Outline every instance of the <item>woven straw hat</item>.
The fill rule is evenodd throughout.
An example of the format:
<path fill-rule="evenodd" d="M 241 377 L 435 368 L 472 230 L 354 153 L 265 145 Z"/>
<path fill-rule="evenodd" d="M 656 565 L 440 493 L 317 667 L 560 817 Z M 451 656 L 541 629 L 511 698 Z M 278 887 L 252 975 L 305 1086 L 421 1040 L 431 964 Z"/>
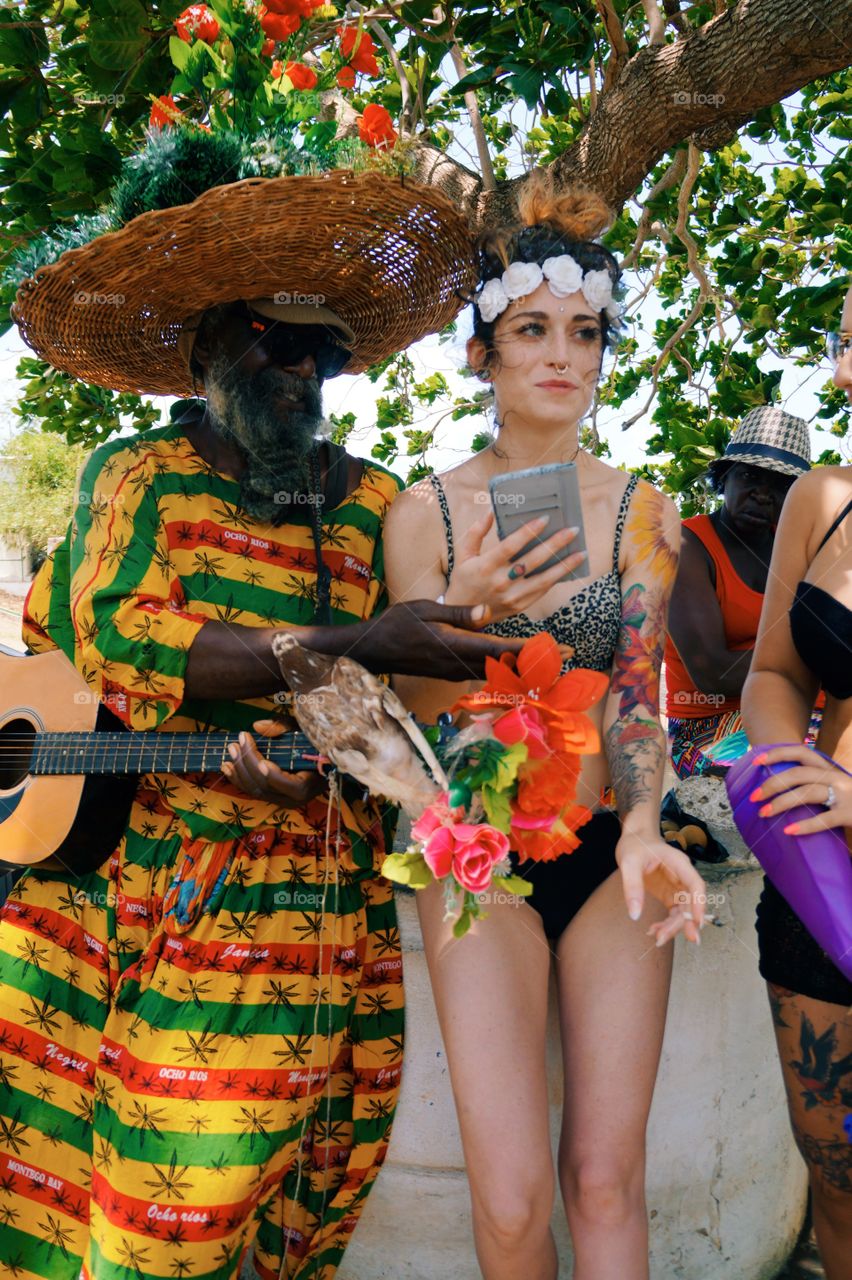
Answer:
<path fill-rule="evenodd" d="M 789 414 L 777 407 L 759 406 L 748 412 L 734 431 L 722 457 L 733 462 L 749 464 L 796 477 L 810 469 L 810 441 L 807 423 L 802 419 Z"/>
<path fill-rule="evenodd" d="M 464 217 L 439 191 L 374 171 L 335 170 L 321 175 L 247 179 L 207 190 L 191 203 L 142 213 L 122 228 L 69 251 L 22 282 L 11 311 L 25 341 L 43 360 L 83 380 L 118 391 L 182 396 L 193 392 L 192 376 L 177 343 L 184 323 L 212 306 L 242 299 L 272 298 L 310 307 L 327 307 L 350 328 L 355 338 L 346 371 L 355 374 L 449 324 L 477 282 L 470 233 Z"/>

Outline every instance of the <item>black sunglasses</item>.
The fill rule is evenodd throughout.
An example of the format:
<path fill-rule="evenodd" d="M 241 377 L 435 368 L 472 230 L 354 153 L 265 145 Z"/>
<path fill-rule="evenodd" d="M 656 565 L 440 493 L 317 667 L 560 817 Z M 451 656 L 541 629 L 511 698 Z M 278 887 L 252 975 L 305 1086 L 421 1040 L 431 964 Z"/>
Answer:
<path fill-rule="evenodd" d="M 315 359 L 316 377 L 320 382 L 339 374 L 351 357 L 351 352 L 339 341 L 328 327 L 323 325 L 295 325 L 265 317 L 254 311 L 247 304 L 243 304 L 243 313 L 257 341 L 261 343 L 271 359 L 281 366 L 293 368 L 300 364 L 305 357 L 310 355 Z"/>

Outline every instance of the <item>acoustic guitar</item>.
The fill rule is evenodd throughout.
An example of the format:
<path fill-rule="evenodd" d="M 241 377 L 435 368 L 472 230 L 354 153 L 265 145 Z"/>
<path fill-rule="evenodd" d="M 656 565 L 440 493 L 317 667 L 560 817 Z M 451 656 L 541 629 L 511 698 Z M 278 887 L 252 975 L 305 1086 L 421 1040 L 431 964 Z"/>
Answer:
<path fill-rule="evenodd" d="M 99 700 L 64 654 L 57 650 L 34 656 L 12 655 L 8 649 L 0 655 L 0 815 L 0 861 L 24 866 L 46 861 L 81 874 L 102 864 L 122 837 L 140 776 L 147 773 L 217 772 L 227 757 L 227 745 L 235 740 L 235 732 L 130 732 Z M 289 772 L 316 768 L 316 753 L 303 733 L 290 733 L 261 741 L 264 757 Z"/>

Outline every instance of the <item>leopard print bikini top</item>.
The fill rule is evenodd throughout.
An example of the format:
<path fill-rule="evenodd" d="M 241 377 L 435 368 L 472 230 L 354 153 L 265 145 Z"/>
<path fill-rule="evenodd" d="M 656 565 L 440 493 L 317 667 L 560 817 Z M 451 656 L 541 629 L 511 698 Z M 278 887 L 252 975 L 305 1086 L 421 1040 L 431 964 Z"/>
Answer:
<path fill-rule="evenodd" d="M 533 619 L 522 612 L 485 627 L 486 632 L 509 638 L 527 638 L 541 631 L 548 631 L 558 643 L 572 646 L 574 654 L 565 664 L 565 670 L 580 667 L 608 673 L 612 666 L 621 623 L 622 597 L 618 566 L 621 538 L 631 498 L 639 479 L 631 475 L 623 494 L 616 519 L 612 565 L 610 571 L 590 581 L 565 604 L 543 619 Z M 446 494 L 438 475 L 429 476 L 436 493 L 447 537 L 447 568 L 446 579 L 448 584 L 454 565 L 453 529 Z"/>

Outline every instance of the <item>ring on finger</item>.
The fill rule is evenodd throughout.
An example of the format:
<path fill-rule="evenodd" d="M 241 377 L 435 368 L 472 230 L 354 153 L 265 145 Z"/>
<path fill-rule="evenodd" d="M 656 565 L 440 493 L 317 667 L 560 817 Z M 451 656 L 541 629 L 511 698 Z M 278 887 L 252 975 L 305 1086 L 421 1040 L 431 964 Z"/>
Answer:
<path fill-rule="evenodd" d="M 837 797 L 833 785 L 827 783 L 827 794 L 825 802 L 825 806 L 830 809 L 836 804 Z"/>
<path fill-rule="evenodd" d="M 524 576 L 526 572 L 526 567 L 523 562 L 519 562 L 511 566 L 508 572 L 508 578 L 511 580 L 515 580 Z"/>

